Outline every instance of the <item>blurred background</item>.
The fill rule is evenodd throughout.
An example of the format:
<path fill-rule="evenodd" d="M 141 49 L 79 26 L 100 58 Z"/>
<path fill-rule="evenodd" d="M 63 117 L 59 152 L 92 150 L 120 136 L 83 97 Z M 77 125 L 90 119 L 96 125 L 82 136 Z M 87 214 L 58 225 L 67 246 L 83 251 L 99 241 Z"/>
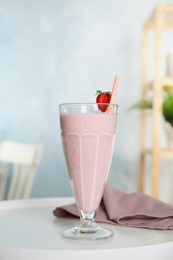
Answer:
<path fill-rule="evenodd" d="M 63 0 L 24 0 L 0 0 L 0 141 L 9 140 L 31 144 L 43 144 L 43 152 L 40 164 L 38 168 L 30 197 L 47 197 L 72 196 L 61 145 L 58 107 L 60 103 L 69 102 L 95 102 L 95 94 L 97 89 L 104 91 L 111 91 L 115 74 L 120 76 L 119 87 L 115 102 L 120 105 L 119 124 L 114 154 L 108 182 L 126 192 L 133 192 L 138 190 L 139 138 L 139 110 L 127 113 L 127 109 L 134 103 L 140 99 L 141 87 L 141 40 L 143 26 L 155 7 L 161 1 L 157 0 L 123 0 L 119 1 L 111 0 Z M 165 161 L 163 167 L 168 173 L 162 177 L 162 199 L 166 198 L 172 175 L 169 161 Z M 162 1 L 162 3 L 172 3 L 172 0 Z"/>

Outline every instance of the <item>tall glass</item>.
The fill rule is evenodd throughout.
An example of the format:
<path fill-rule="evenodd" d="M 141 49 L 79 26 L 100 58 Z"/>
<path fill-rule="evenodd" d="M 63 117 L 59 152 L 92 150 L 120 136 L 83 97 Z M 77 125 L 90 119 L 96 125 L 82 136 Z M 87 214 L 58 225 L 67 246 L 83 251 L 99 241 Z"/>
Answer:
<path fill-rule="evenodd" d="M 96 213 L 102 198 L 103 193 L 110 167 L 113 153 L 116 134 L 118 115 L 118 106 L 114 104 L 99 104 L 107 106 L 107 111 L 103 113 L 99 108 L 99 105 L 95 103 L 91 104 L 72 104 L 62 104 L 59 106 L 60 110 L 60 124 L 62 133 L 61 133 L 63 149 L 69 175 L 70 181 L 80 216 L 80 222 L 78 226 L 63 230 L 61 233 L 63 237 L 71 239 L 77 239 L 96 240 L 108 238 L 113 235 L 113 231 L 109 229 L 100 227 L 96 224 L 95 219 Z"/>

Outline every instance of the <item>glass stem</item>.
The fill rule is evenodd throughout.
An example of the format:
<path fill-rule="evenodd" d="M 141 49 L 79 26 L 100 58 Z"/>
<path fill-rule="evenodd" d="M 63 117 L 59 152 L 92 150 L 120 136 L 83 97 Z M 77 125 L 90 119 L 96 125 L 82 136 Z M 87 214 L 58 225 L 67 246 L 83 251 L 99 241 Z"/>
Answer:
<path fill-rule="evenodd" d="M 78 227 L 79 232 L 84 233 L 94 233 L 98 230 L 98 226 L 96 225 L 95 218 L 96 212 L 90 213 L 91 214 L 86 214 L 80 210 L 80 225 Z"/>

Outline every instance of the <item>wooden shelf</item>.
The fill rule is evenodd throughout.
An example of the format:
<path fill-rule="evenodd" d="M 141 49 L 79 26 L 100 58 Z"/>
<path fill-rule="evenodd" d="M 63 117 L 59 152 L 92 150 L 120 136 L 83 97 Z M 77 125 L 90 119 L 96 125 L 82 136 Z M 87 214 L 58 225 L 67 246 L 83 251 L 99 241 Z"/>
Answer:
<path fill-rule="evenodd" d="M 161 11 L 162 13 L 162 19 L 161 21 L 162 25 L 162 29 L 165 30 L 173 30 L 173 5 L 169 4 L 165 5 L 161 4 L 157 6 L 157 7 L 153 12 L 145 24 L 144 27 L 146 30 L 155 30 L 156 26 L 156 24 L 158 21 L 158 11 Z"/>
<path fill-rule="evenodd" d="M 162 149 L 160 152 L 160 156 L 163 157 L 173 157 L 173 150 L 171 149 Z"/>
<path fill-rule="evenodd" d="M 160 157 L 173 157 L 173 149 L 160 149 L 159 152 Z M 144 155 L 150 155 L 151 157 L 152 153 L 152 149 L 144 149 L 142 152 L 141 150 L 141 154 Z"/>
<path fill-rule="evenodd" d="M 163 39 L 165 35 L 163 32 L 169 30 L 173 30 L 173 5 L 169 4 L 158 4 L 155 9 L 149 18 L 144 25 L 142 37 L 142 51 L 141 82 L 142 86 L 141 95 L 141 100 L 146 100 L 148 93 L 152 91 L 152 131 L 151 133 L 153 142 L 151 149 L 146 149 L 146 136 L 147 114 L 145 110 L 141 110 L 141 137 L 140 144 L 141 148 L 140 159 L 139 184 L 139 189 L 141 192 L 145 192 L 145 177 L 144 179 L 145 171 L 145 157 L 150 154 L 152 162 L 151 164 L 152 188 L 151 194 L 157 198 L 159 195 L 159 185 L 160 163 L 161 158 L 173 158 L 173 149 L 161 149 L 161 144 L 160 143 L 162 131 L 161 132 L 163 119 L 162 118 L 163 90 L 169 90 L 173 91 L 173 77 L 167 77 L 163 78 L 162 74 L 163 64 Z M 153 74 L 153 80 L 148 83 L 149 65 L 151 61 L 151 56 L 149 52 L 149 45 L 150 43 L 149 38 L 151 30 L 154 32 L 154 43 Z"/>
<path fill-rule="evenodd" d="M 170 78 L 166 77 L 165 77 L 162 82 L 162 85 L 164 90 L 168 90 L 172 91 L 173 89 L 173 78 L 168 77 Z"/>
<path fill-rule="evenodd" d="M 173 91 L 173 78 L 171 77 L 165 77 L 165 78 L 161 80 L 161 84 L 160 84 L 162 89 L 164 90 Z M 152 81 L 153 82 L 146 83 L 144 86 L 143 90 L 144 92 L 153 91 L 154 87 L 154 82 Z"/>

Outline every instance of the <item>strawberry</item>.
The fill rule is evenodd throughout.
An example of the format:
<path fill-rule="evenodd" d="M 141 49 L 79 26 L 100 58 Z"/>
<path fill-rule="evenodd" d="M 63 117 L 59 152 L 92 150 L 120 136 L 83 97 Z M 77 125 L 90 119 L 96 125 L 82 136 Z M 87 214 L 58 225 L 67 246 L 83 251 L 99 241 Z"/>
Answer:
<path fill-rule="evenodd" d="M 96 100 L 96 101 L 98 104 L 98 108 L 103 112 L 105 112 L 107 109 L 107 105 L 105 104 L 100 104 L 103 103 L 110 103 L 111 96 L 111 92 L 103 92 L 99 90 L 97 90 L 96 95 L 97 95 Z"/>

